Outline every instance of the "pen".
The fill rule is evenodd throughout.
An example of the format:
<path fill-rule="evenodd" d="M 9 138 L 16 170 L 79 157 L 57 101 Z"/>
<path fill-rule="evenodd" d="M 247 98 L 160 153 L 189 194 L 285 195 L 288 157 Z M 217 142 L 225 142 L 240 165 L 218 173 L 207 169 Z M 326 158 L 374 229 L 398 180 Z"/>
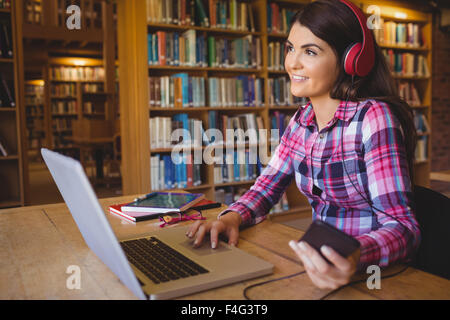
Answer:
<path fill-rule="evenodd" d="M 147 194 L 136 198 L 135 197 L 134 202 L 139 201 L 140 201 L 151 198 L 153 196 L 157 193 L 155 192 L 154 192 Z"/>

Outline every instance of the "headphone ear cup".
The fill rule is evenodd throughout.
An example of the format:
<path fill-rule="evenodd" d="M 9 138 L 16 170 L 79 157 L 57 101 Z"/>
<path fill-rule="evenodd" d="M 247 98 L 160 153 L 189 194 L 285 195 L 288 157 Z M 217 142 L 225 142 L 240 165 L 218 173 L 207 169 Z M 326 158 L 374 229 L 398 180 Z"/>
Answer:
<path fill-rule="evenodd" d="M 343 63 L 344 69 L 344 71 L 348 74 L 352 76 L 354 76 L 358 73 L 356 73 L 358 60 L 357 60 L 361 51 L 362 45 L 362 44 L 358 42 L 359 43 L 354 43 L 349 46 L 346 50 L 343 57 L 344 57 Z"/>

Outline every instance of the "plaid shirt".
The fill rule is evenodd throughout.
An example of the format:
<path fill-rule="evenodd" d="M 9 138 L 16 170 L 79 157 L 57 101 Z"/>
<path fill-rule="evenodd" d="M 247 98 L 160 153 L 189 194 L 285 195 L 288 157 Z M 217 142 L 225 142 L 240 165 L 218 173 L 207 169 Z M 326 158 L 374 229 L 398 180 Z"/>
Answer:
<path fill-rule="evenodd" d="M 341 101 L 332 120 L 319 132 L 314 119 L 315 115 L 311 103 L 299 109 L 292 118 L 281 139 L 280 143 L 268 164 L 251 188 L 241 198 L 218 216 L 230 211 L 236 211 L 241 215 L 244 227 L 261 222 L 269 211 L 279 200 L 294 177 L 298 188 L 307 198 L 312 207 L 312 218 L 323 220 L 357 239 L 361 245 L 361 252 L 358 270 L 364 270 L 369 265 L 374 264 L 384 267 L 396 261 L 406 260 L 418 247 L 420 240 L 420 231 L 411 208 L 412 195 L 405 149 L 402 140 L 401 126 L 386 104 L 375 100 L 368 100 L 363 102 L 348 102 L 344 120 L 345 101 Z M 366 199 L 370 199 L 375 207 L 398 219 L 402 224 L 386 215 L 370 208 L 368 204 L 355 189 L 346 174 L 345 169 L 360 192 Z M 342 163 L 341 138 L 342 126 L 344 130 L 344 148 L 345 170 Z"/>

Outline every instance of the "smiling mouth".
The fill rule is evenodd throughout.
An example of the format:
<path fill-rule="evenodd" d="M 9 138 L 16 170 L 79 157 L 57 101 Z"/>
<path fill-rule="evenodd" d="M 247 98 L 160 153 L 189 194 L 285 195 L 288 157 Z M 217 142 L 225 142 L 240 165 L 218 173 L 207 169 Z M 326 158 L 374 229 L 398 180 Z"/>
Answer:
<path fill-rule="evenodd" d="M 307 77 L 292 75 L 292 77 L 291 77 L 294 82 L 304 81 L 310 79 Z"/>

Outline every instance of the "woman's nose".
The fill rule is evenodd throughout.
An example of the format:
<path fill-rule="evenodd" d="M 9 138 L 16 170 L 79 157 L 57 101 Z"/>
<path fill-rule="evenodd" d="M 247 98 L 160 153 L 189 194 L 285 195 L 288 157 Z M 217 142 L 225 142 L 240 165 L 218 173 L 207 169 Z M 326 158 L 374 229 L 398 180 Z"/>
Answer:
<path fill-rule="evenodd" d="M 286 55 L 285 60 L 285 69 L 302 69 L 303 67 L 303 65 L 301 61 L 300 56 L 294 53 L 289 53 L 291 54 Z"/>

